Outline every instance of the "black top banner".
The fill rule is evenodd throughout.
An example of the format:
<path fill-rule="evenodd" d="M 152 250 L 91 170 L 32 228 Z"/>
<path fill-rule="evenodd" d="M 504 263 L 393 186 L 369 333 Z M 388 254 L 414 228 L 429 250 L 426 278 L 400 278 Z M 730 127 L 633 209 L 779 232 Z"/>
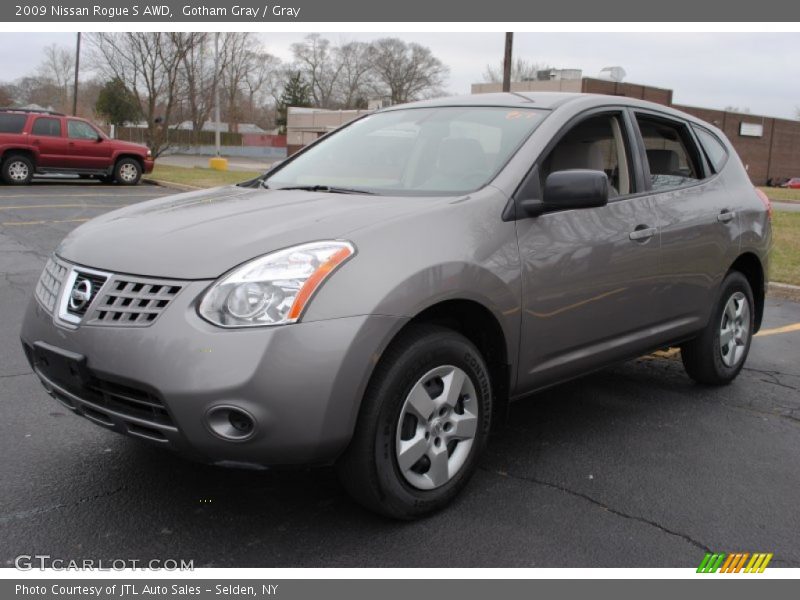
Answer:
<path fill-rule="evenodd" d="M 703 0 L 644 1 L 640 0 L 559 0 L 555 1 L 495 0 L 400 0 L 393 1 L 363 0 L 288 0 L 284 3 L 268 3 L 261 0 L 161 0 L 152 3 L 123 1 L 69 0 L 46 2 L 4 0 L 0 5 L 0 22 L 35 23 L 44 22 L 244 22 L 258 26 L 265 23 L 287 22 L 584 22 L 788 22 L 800 20 L 800 3 L 788 3 L 784 0 L 730 0 L 726 2 Z"/>

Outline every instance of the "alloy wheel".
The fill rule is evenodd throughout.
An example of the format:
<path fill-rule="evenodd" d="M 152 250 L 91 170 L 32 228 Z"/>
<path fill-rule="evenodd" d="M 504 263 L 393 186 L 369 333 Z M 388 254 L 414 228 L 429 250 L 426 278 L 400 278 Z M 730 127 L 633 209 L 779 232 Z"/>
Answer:
<path fill-rule="evenodd" d="M 734 367 L 741 361 L 744 355 L 750 333 L 750 308 L 747 298 L 744 293 L 736 291 L 728 300 L 723 311 L 720 324 L 719 341 L 720 352 L 723 363 L 728 367 Z"/>
<path fill-rule="evenodd" d="M 25 162 L 21 161 L 12 161 L 8 167 L 8 176 L 14 181 L 25 181 L 28 177 L 30 172 L 29 167 Z"/>
<path fill-rule="evenodd" d="M 119 172 L 119 177 L 124 181 L 129 182 L 133 181 L 137 178 L 138 174 L 138 170 L 135 165 L 128 163 L 121 165 Z"/>
<path fill-rule="evenodd" d="M 478 397 L 473 383 L 464 370 L 454 366 L 446 365 L 432 369 L 418 380 L 407 396 L 401 410 L 396 433 L 396 458 L 399 469 L 406 481 L 415 488 L 429 490 L 443 486 L 457 474 L 467 461 L 478 429 Z"/>

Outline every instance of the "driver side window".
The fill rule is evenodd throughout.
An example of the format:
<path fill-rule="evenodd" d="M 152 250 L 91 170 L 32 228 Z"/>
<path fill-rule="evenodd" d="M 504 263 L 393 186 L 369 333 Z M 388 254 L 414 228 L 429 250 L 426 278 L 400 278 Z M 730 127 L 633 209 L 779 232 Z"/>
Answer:
<path fill-rule="evenodd" d="M 633 190 L 630 162 L 625 141 L 624 125 L 619 116 L 605 114 L 588 118 L 575 126 L 565 134 L 540 165 L 540 174 L 542 187 L 549 174 L 558 171 L 577 169 L 585 169 L 603 171 L 609 179 L 609 196 L 613 198 L 622 195 L 630 194 Z"/>
<path fill-rule="evenodd" d="M 68 137 L 72 139 L 95 140 L 98 138 L 98 133 L 88 124 L 82 121 L 68 120 Z"/>

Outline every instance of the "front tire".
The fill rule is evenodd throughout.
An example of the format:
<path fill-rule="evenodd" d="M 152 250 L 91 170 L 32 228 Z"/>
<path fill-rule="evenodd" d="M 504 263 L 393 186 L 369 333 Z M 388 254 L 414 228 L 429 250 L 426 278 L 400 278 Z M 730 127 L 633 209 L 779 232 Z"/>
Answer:
<path fill-rule="evenodd" d="M 10 185 L 26 185 L 31 182 L 34 174 L 34 167 L 33 163 L 27 156 L 21 155 L 11 155 L 3 163 L 1 168 L 3 180 Z"/>
<path fill-rule="evenodd" d="M 681 346 L 681 356 L 687 374 L 696 382 L 709 385 L 722 385 L 730 383 L 739 373 L 743 367 L 749 352 L 754 328 L 754 302 L 752 290 L 748 281 L 741 272 L 731 271 L 722 283 L 719 300 L 704 331 L 696 338 Z"/>
<path fill-rule="evenodd" d="M 141 165 L 137 160 L 129 158 L 123 158 L 116 163 L 114 171 L 114 178 L 117 183 L 121 185 L 135 185 L 139 183 L 142 175 L 142 169 Z"/>
<path fill-rule="evenodd" d="M 476 468 L 478 459 L 487 441 L 491 422 L 492 396 L 489 372 L 479 351 L 469 340 L 452 330 L 428 325 L 412 326 L 393 342 L 382 358 L 368 386 L 362 405 L 355 434 L 348 448 L 336 465 L 341 482 L 353 498 L 368 509 L 390 517 L 407 520 L 421 517 L 443 508 L 463 489 Z"/>

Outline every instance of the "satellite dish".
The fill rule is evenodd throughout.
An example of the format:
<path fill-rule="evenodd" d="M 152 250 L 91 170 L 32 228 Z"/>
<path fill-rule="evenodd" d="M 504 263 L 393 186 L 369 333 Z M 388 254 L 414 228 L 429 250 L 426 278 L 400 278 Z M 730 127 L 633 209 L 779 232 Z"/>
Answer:
<path fill-rule="evenodd" d="M 610 67 L 606 67 L 601 70 L 598 76 L 601 80 L 602 79 L 618 82 L 621 82 L 626 75 L 626 71 L 620 66 L 612 66 Z"/>

